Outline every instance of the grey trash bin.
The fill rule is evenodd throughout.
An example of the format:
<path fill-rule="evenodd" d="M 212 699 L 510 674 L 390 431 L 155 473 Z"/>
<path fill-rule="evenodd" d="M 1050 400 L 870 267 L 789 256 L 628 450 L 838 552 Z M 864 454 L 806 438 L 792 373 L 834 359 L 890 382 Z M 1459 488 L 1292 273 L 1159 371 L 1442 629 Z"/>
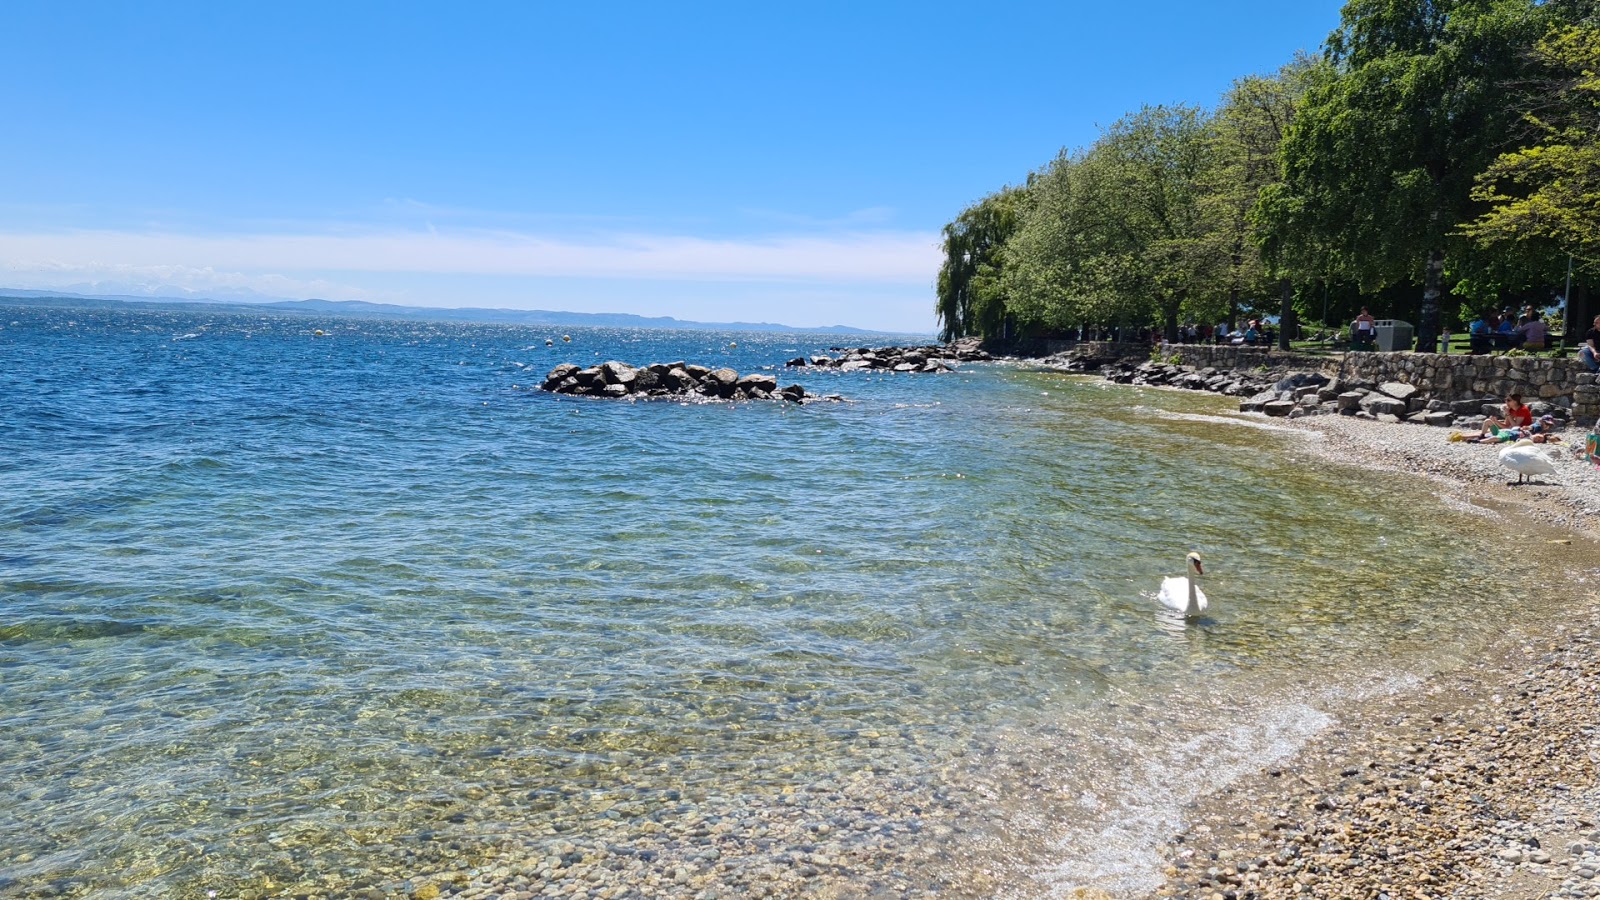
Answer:
<path fill-rule="evenodd" d="M 1412 324 L 1398 320 L 1379 320 L 1375 322 L 1377 350 L 1385 352 L 1408 351 L 1413 348 L 1414 332 Z"/>

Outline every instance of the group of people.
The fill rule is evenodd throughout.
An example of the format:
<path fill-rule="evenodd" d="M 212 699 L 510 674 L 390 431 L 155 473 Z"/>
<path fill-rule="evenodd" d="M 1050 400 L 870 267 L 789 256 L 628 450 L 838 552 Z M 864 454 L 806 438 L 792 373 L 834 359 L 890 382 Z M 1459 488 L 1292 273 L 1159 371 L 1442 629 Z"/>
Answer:
<path fill-rule="evenodd" d="M 1546 348 L 1549 337 L 1548 326 L 1536 308 L 1528 306 L 1520 318 L 1515 317 L 1509 308 L 1496 312 L 1488 311 L 1474 319 L 1468 327 L 1472 353 L 1484 353 L 1494 349 L 1513 349 L 1538 350 Z"/>
<path fill-rule="evenodd" d="M 1557 423 L 1552 415 L 1544 415 L 1535 420 L 1531 408 L 1524 404 L 1520 394 L 1512 393 L 1506 397 L 1503 416 L 1488 416 L 1478 435 L 1468 436 L 1458 432 L 1452 434 L 1451 440 L 1475 443 L 1509 443 L 1528 438 L 1536 443 L 1558 443 L 1561 439 L 1556 430 Z"/>
<path fill-rule="evenodd" d="M 1225 321 L 1215 326 L 1188 323 L 1179 328 L 1179 342 L 1186 343 L 1251 345 L 1271 344 L 1276 336 L 1271 326 L 1258 319 L 1250 319 L 1243 328 L 1233 329 Z"/>

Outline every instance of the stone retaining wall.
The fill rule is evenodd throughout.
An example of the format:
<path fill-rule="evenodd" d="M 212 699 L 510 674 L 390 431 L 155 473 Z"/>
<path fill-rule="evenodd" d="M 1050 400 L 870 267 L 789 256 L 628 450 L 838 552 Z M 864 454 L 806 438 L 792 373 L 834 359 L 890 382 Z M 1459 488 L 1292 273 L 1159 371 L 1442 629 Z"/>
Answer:
<path fill-rule="evenodd" d="M 1528 403 L 1538 399 L 1569 410 L 1580 423 L 1589 424 L 1600 418 L 1600 386 L 1578 359 L 1495 355 L 1450 355 L 1408 352 L 1347 352 L 1328 356 L 1279 352 L 1265 348 L 1190 344 L 1162 345 L 1164 356 L 1177 355 L 1184 366 L 1245 370 L 1261 367 L 1319 373 L 1349 381 L 1378 383 L 1395 382 L 1412 385 L 1427 398 L 1451 402 L 1476 399 L 1499 400 L 1511 392 L 1520 393 Z"/>

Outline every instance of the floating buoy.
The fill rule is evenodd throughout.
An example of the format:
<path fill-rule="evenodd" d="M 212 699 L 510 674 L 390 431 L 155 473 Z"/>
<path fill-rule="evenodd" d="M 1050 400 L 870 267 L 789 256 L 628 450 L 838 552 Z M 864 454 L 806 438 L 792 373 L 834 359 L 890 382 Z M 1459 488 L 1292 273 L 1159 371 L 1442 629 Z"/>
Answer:
<path fill-rule="evenodd" d="M 313 332 L 315 336 L 325 336 L 325 332 L 321 329 L 317 329 Z"/>
<path fill-rule="evenodd" d="M 545 346 L 549 347 L 553 346 L 553 340 L 547 338 L 545 342 Z"/>
<path fill-rule="evenodd" d="M 738 346 L 736 342 L 730 342 L 729 347 L 730 349 L 737 348 L 737 345 Z"/>
<path fill-rule="evenodd" d="M 570 335 L 563 335 L 562 342 L 570 342 L 571 340 Z"/>

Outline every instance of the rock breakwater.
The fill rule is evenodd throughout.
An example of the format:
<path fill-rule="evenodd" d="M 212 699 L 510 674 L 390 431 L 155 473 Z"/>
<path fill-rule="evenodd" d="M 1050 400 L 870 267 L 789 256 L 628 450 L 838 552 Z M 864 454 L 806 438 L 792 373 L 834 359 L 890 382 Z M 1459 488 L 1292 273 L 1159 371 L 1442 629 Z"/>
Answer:
<path fill-rule="evenodd" d="M 972 345 L 926 345 L 913 347 L 848 348 L 834 347 L 829 350 L 837 356 L 820 355 L 792 358 L 785 364 L 790 367 L 811 367 L 836 369 L 842 371 L 883 370 L 906 373 L 940 373 L 953 370 L 959 362 L 992 360 L 991 354 Z"/>
<path fill-rule="evenodd" d="M 546 376 L 540 389 L 556 393 L 584 396 L 618 398 L 631 397 L 687 397 L 728 400 L 740 399 L 784 401 L 798 403 L 818 399 L 841 399 L 836 394 L 819 398 L 796 383 L 779 389 L 775 376 L 757 373 L 742 376 L 731 368 L 711 368 L 682 361 L 635 366 L 616 361 L 609 361 L 601 365 L 584 368 L 568 363 L 556 366 Z"/>

